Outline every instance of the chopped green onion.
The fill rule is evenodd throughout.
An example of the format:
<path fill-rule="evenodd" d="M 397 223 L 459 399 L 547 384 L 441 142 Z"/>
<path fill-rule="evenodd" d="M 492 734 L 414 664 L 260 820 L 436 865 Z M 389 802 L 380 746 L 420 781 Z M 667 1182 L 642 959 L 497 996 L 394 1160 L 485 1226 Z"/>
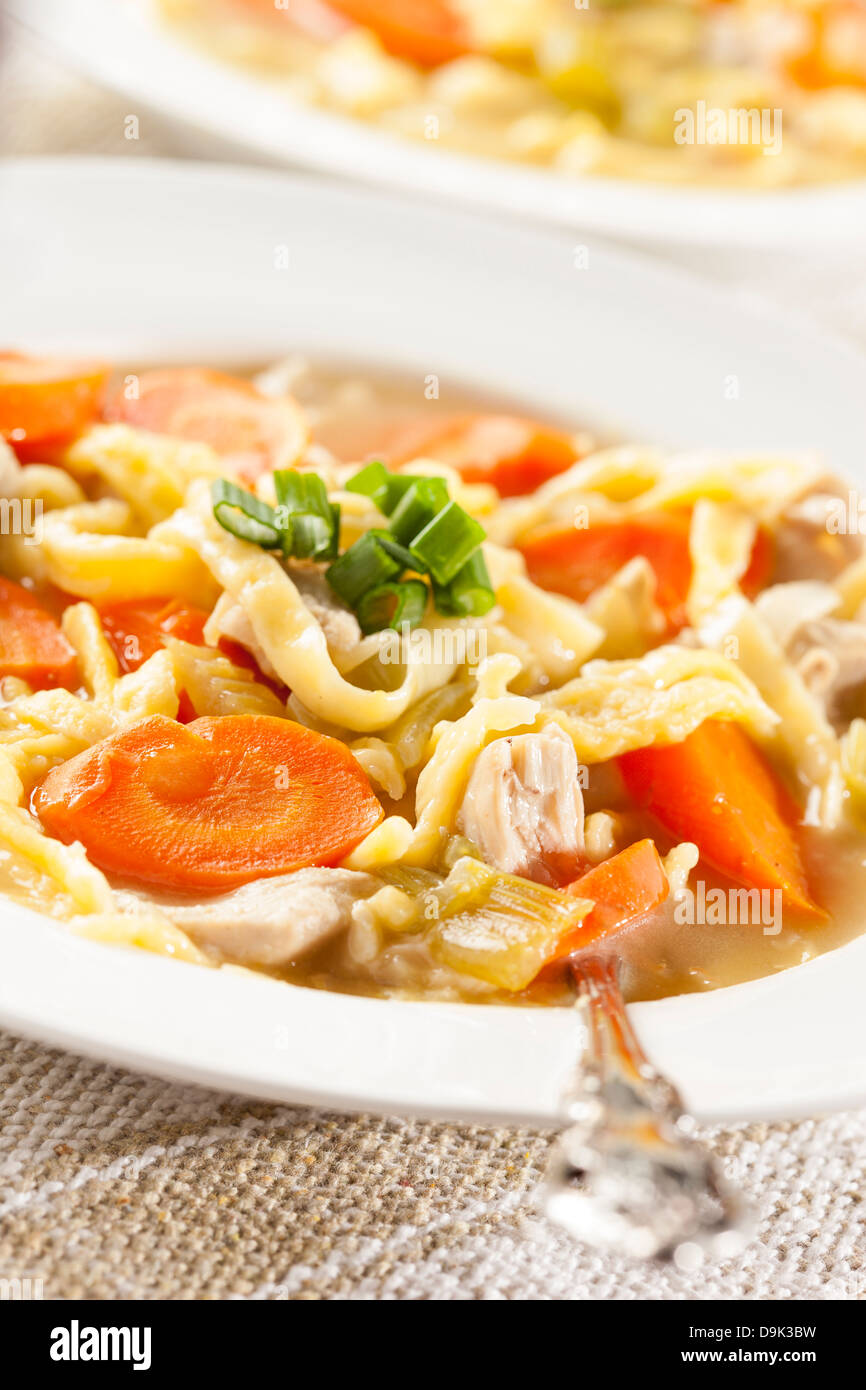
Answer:
<path fill-rule="evenodd" d="M 320 516 L 308 513 L 289 514 L 282 536 L 284 554 L 288 557 L 316 559 L 332 558 L 334 554 L 334 539 L 335 533 L 333 525 Z"/>
<path fill-rule="evenodd" d="M 485 536 L 484 528 L 455 502 L 451 501 L 438 512 L 410 542 L 409 549 L 419 566 L 427 568 L 439 585 L 448 585 L 478 549 Z"/>
<path fill-rule="evenodd" d="M 367 591 L 397 577 L 404 567 L 383 545 L 380 532 L 368 531 L 325 570 L 326 579 L 334 590 L 348 606 L 354 609 Z"/>
<path fill-rule="evenodd" d="M 387 515 L 389 509 L 388 504 L 392 478 L 382 461 L 372 461 L 346 482 L 345 490 L 366 496 L 371 499 L 379 510 Z"/>
<path fill-rule="evenodd" d="M 441 587 L 434 582 L 433 588 L 436 610 L 443 614 L 456 617 L 473 617 L 484 616 L 495 604 L 495 595 L 481 547 L 475 553 L 458 572 L 450 584 Z"/>
<path fill-rule="evenodd" d="M 366 592 L 356 606 L 356 614 L 363 633 L 368 634 L 389 627 L 399 630 L 404 624 L 411 628 L 417 626 L 423 619 L 429 595 L 428 587 L 421 580 L 411 580 L 401 583 L 384 583 Z"/>
<path fill-rule="evenodd" d="M 388 489 L 383 510 L 389 517 L 412 485 L 425 479 L 417 475 L 388 473 Z"/>
<path fill-rule="evenodd" d="M 227 480 L 215 480 L 211 485 L 211 499 L 215 518 L 224 529 L 238 538 L 269 549 L 278 548 L 281 544 L 281 535 L 276 512 L 268 503 L 261 500 L 245 489 Z"/>
<path fill-rule="evenodd" d="M 449 502 L 447 487 L 442 478 L 416 478 L 403 494 L 390 516 L 390 529 L 393 536 L 400 544 L 412 547 L 412 542 L 434 519 L 436 515 L 446 508 Z"/>
<path fill-rule="evenodd" d="M 404 569 L 418 570 L 419 566 L 409 549 L 395 541 L 388 531 L 377 529 L 372 532 L 379 540 L 382 546 L 400 565 Z"/>
<path fill-rule="evenodd" d="M 329 559 L 335 558 L 338 552 L 340 511 L 338 506 L 329 502 L 324 482 L 316 473 L 293 470 L 277 470 L 274 474 L 274 484 L 278 505 L 276 515 L 282 531 L 283 550 L 287 557 Z"/>

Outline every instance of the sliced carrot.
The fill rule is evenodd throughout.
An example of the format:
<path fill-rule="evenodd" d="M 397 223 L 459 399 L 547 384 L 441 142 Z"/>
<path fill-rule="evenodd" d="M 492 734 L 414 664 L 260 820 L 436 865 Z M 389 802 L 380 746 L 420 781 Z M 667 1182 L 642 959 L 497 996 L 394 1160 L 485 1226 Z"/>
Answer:
<path fill-rule="evenodd" d="M 10 580 L 0 577 L 0 677 L 13 676 L 25 681 L 35 690 L 60 686 L 73 689 L 78 685 L 77 661 L 75 653 L 55 618 L 32 593 Z"/>
<path fill-rule="evenodd" d="M 598 521 L 586 528 L 552 529 L 533 534 L 519 546 L 526 560 L 530 577 L 541 587 L 565 594 L 581 603 L 635 556 L 646 556 L 654 570 L 657 583 L 656 601 L 675 629 L 686 622 L 685 605 L 691 580 L 692 568 L 688 544 L 691 517 L 686 509 L 644 514 L 624 521 Z"/>
<path fill-rule="evenodd" d="M 336 864 L 381 820 L 383 811 L 357 761 L 343 744 L 286 719 L 252 715 L 201 718 L 186 726 L 156 714 L 98 744 L 50 772 L 34 795 L 33 808 L 50 834 L 67 843 L 80 840 L 92 862 L 108 873 L 177 890 L 217 890 L 309 866 Z"/>
<path fill-rule="evenodd" d="M 524 417 L 492 414 L 443 414 L 433 407 L 424 414 L 393 412 L 336 422 L 319 429 L 320 441 L 345 460 L 377 457 L 398 468 L 420 456 L 430 456 L 457 469 L 466 481 L 492 483 L 503 497 L 529 494 L 549 479 L 567 470 L 579 456 L 571 435 Z"/>
<path fill-rule="evenodd" d="M 705 862 L 747 888 L 781 890 L 784 905 L 815 916 L 825 915 L 812 899 L 794 829 L 798 812 L 766 760 L 739 726 L 731 722 L 707 721 L 679 744 L 644 748 L 622 756 L 618 761 L 628 792 L 679 839 L 695 842 Z"/>
<path fill-rule="evenodd" d="M 204 644 L 204 626 L 209 616 L 207 612 L 177 600 L 159 599 L 123 602 L 101 607 L 99 611 L 104 633 L 124 674 L 136 670 L 162 647 L 164 638 L 169 635 L 198 646 Z"/>
<path fill-rule="evenodd" d="M 470 34 L 462 17 L 446 0 L 328 0 L 331 7 L 355 23 L 375 33 L 389 53 L 424 67 L 432 68 L 471 52 L 474 47 Z"/>
<path fill-rule="evenodd" d="M 568 434 L 526 418 L 507 415 L 479 414 L 454 418 L 426 439 L 421 450 L 415 445 L 409 453 L 406 439 L 396 441 L 397 452 L 403 454 L 396 461 L 403 462 L 423 451 L 440 461 L 456 468 L 468 483 L 491 483 L 504 498 L 530 493 L 553 477 L 567 470 L 578 458 L 574 442 Z"/>
<path fill-rule="evenodd" d="M 0 434 L 12 444 L 23 458 L 31 457 L 42 449 L 65 443 L 73 438 L 99 414 L 110 370 L 99 362 L 32 357 L 13 352 L 0 353 Z"/>
<path fill-rule="evenodd" d="M 648 913 L 666 899 L 669 893 L 669 883 L 653 840 L 644 838 L 598 865 L 568 885 L 565 891 L 578 897 L 592 899 L 595 905 L 586 918 L 559 943 L 551 960 L 561 960 L 592 943 L 610 936 L 623 927 Z"/>
<path fill-rule="evenodd" d="M 624 521 L 597 521 L 586 528 L 551 529 L 533 534 L 520 544 L 532 580 L 542 587 L 562 593 L 582 602 L 635 556 L 647 557 L 657 580 L 656 601 L 675 631 L 687 622 L 686 604 L 692 577 L 692 564 L 689 548 L 690 512 L 685 508 L 644 514 Z M 757 533 L 750 564 L 742 580 L 743 591 L 751 598 L 768 582 L 773 567 L 773 547 L 768 532 L 762 528 Z"/>
<path fill-rule="evenodd" d="M 144 373 L 112 395 L 105 408 L 106 417 L 149 430 L 209 444 L 221 455 L 230 457 L 239 474 L 250 481 L 263 472 L 292 465 L 308 443 L 308 428 L 302 412 L 292 398 L 267 398 L 245 380 L 205 368 L 177 368 Z"/>

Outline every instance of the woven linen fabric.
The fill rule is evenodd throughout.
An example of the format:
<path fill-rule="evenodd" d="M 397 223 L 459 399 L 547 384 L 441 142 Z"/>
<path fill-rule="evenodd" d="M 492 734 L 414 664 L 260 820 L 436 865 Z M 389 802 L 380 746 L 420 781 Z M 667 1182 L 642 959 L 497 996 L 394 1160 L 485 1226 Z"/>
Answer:
<path fill-rule="evenodd" d="M 866 1238 L 862 1197 L 866 1159 L 866 1112 L 785 1125 L 760 1125 L 704 1132 L 730 1178 L 755 1200 L 760 1216 L 759 1236 L 739 1259 L 694 1275 L 598 1256 L 540 1220 L 533 1195 L 550 1146 L 550 1133 L 332 1114 L 267 1104 L 141 1076 L 0 1034 L 0 1279 L 38 1279 L 47 1299 L 681 1299 L 860 1298 L 866 1295 Z M 0 154 L 87 153 L 134 156 L 203 154 L 202 142 L 142 113 L 139 141 L 124 139 L 128 103 L 66 73 L 58 63 L 20 42 L 10 30 L 0 65 Z M 690 252 L 687 264 L 732 285 L 760 290 L 802 307 L 866 344 L 866 273 L 836 257 L 750 259 L 732 251 L 725 255 Z"/>
<path fill-rule="evenodd" d="M 729 1175 L 757 1204 L 761 1220 L 758 1238 L 741 1257 L 695 1275 L 597 1255 L 540 1220 L 533 1197 L 551 1135 L 522 1128 L 494 1129 L 372 1117 L 350 1117 L 257 1102 L 135 1075 L 0 1034 L 0 1278 L 41 1280 L 44 1298 L 454 1300 L 477 1299 L 854 1299 L 866 1294 L 866 1211 L 861 1199 L 866 1158 L 866 1113 L 786 1125 L 758 1125 L 704 1133 Z"/>

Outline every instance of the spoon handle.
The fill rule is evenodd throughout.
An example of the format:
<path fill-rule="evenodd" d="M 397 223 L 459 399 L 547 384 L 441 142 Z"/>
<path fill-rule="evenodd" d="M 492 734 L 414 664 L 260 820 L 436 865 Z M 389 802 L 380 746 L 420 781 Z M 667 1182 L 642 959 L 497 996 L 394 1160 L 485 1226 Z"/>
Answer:
<path fill-rule="evenodd" d="M 751 1224 L 748 1206 L 726 1183 L 709 1153 L 694 1138 L 694 1122 L 686 1115 L 675 1087 L 648 1061 L 629 1020 L 619 982 L 619 963 L 611 955 L 576 955 L 569 964 L 577 993 L 576 1007 L 587 1029 L 587 1051 L 563 1100 L 564 1115 L 572 1122 L 555 1144 L 542 1193 L 546 1215 L 592 1246 L 637 1256 L 673 1259 L 683 1267 L 695 1267 L 707 1254 L 717 1257 L 732 1255 L 746 1243 Z"/>

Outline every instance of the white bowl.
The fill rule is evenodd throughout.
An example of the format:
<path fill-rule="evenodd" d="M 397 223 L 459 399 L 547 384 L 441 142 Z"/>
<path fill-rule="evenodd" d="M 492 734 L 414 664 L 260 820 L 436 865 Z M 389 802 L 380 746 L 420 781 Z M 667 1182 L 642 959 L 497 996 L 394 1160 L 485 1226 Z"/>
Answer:
<path fill-rule="evenodd" d="M 19 348 L 107 353 L 122 361 L 259 361 L 294 349 L 393 368 L 440 377 L 442 393 L 463 382 L 519 398 L 537 411 L 618 423 L 625 435 L 686 446 L 820 448 L 831 465 L 862 477 L 866 448 L 866 362 L 855 351 L 808 324 L 723 295 L 655 264 L 590 246 L 588 268 L 575 270 L 572 237 L 509 229 L 475 218 L 315 181 L 219 167 L 125 161 L 35 160 L 0 164 L 0 291 L 4 343 Z M 321 993 L 230 970 L 211 971 L 79 940 L 52 922 L 4 902 L 0 908 L 0 1024 L 25 1034 L 149 1071 L 273 1098 L 357 1108 L 489 1119 L 550 1120 L 581 1040 L 571 1011 L 381 1001 Z M 633 1016 L 650 1055 L 682 1088 L 688 1105 L 703 1118 L 755 1118 L 812 1113 L 866 1102 L 866 937 L 804 966 L 748 985 L 635 1006 Z M 289 269 L 275 270 L 275 249 L 286 246 Z M 739 400 L 726 399 L 730 375 L 739 380 Z"/>
<path fill-rule="evenodd" d="M 404 191 L 413 191 L 548 224 L 581 228 L 638 242 L 795 250 L 815 255 L 817 247 L 861 245 L 866 227 L 866 181 L 772 192 L 720 191 L 596 177 L 566 177 L 550 171 L 447 152 L 393 136 L 369 125 L 300 103 L 256 75 L 193 50 L 157 19 L 151 0 L 0 0 L 11 15 L 40 35 L 80 70 L 138 104 L 184 123 L 247 156 L 306 167 Z"/>

